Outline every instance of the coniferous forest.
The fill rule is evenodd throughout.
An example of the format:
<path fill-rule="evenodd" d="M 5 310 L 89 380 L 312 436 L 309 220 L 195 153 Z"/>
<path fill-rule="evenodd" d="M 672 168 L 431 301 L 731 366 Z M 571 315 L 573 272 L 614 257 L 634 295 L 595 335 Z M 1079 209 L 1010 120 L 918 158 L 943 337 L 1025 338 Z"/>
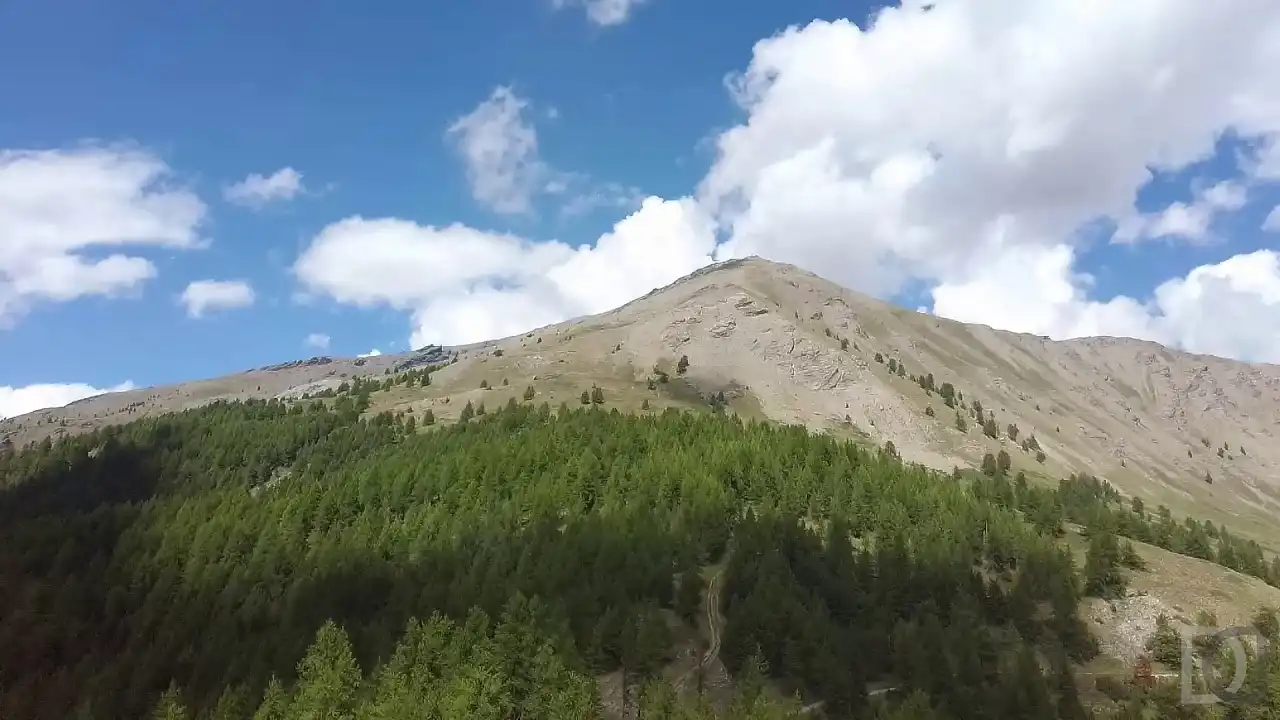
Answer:
<path fill-rule="evenodd" d="M 677 412 L 632 417 L 599 408 L 515 404 L 445 428 L 386 413 L 365 418 L 368 388 L 329 399 L 223 403 L 0 453 L 0 718 L 256 718 L 595 718 L 600 712 L 599 676 L 620 672 L 632 718 L 1087 718 L 1071 668 L 1098 650 L 1077 609 L 1085 593 L 1104 596 L 1123 586 L 1126 554 L 1115 536 L 1150 534 L 1186 552 L 1222 553 L 1265 578 L 1272 570 L 1253 546 L 1126 505 L 1092 478 L 1070 478 L 1055 490 L 1028 486 L 1024 478 L 945 475 L 904 463 L 895 454 L 730 415 Z M 701 676 L 680 691 L 660 678 L 684 629 L 695 633 L 704 616 L 722 617 L 714 640 L 737 690 L 727 707 L 701 695 Z M 1090 560 L 1080 568 L 1057 540 L 1067 519 L 1091 528 Z M 1160 698 L 1132 699 L 1121 717 L 1143 717 Z"/>

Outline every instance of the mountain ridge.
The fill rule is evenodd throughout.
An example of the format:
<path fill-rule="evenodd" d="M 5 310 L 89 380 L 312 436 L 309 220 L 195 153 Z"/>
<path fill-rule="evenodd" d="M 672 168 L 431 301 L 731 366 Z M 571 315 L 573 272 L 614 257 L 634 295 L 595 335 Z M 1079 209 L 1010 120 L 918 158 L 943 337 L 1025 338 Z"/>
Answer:
<path fill-rule="evenodd" d="M 392 392 L 375 404 L 377 410 L 432 413 L 443 420 L 453 419 L 467 401 L 500 403 L 529 386 L 550 402 L 575 402 L 580 391 L 599 385 L 619 408 L 637 410 L 642 403 L 706 406 L 707 397 L 723 392 L 732 411 L 823 431 L 863 435 L 876 443 L 892 442 L 904 458 L 942 469 L 980 465 L 985 455 L 1008 451 L 1016 467 L 1048 480 L 1087 471 L 1136 496 L 1223 523 L 1273 546 L 1280 535 L 1271 517 L 1280 507 L 1280 366 L 1243 362 L 1173 350 L 1150 341 L 1110 337 L 1059 340 L 959 322 L 894 306 L 839 286 L 795 266 L 749 257 L 709 265 L 612 310 L 493 340 L 442 349 L 459 360 L 436 373 L 431 387 Z M 0 421 L 0 433 L 19 443 L 225 399 L 292 397 L 333 387 L 350 378 L 384 376 L 430 348 L 409 353 L 288 363 L 217 378 L 100 396 L 67 406 Z M 963 395 L 962 412 L 947 406 L 938 391 L 945 382 Z M 648 390 L 656 368 L 679 382 Z M 982 423 L 994 418 L 997 437 L 983 435 Z M 1031 434 L 1045 457 L 1022 447 Z M 679 357 L 689 357 L 688 372 L 675 372 Z"/>

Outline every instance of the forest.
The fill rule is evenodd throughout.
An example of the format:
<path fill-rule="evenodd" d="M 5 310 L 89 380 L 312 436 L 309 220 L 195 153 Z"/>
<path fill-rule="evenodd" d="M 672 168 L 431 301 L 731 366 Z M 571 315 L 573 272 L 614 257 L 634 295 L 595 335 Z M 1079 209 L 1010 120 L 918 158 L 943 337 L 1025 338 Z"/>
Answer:
<path fill-rule="evenodd" d="M 942 474 L 904 462 L 893 452 L 721 413 L 622 414 L 594 403 L 574 408 L 515 402 L 445 427 L 408 415 L 366 415 L 370 382 L 318 399 L 221 403 L 0 453 L 0 718 L 595 718 L 601 710 L 600 676 L 620 676 L 629 716 L 645 718 L 1089 718 L 1072 669 L 1098 652 L 1078 609 L 1084 595 L 1115 596 L 1135 561 L 1118 536 L 1147 541 L 1276 580 L 1280 566 L 1220 528 L 1149 511 L 1093 478 L 1075 475 L 1050 489 L 1005 472 Z M 711 584 L 723 624 L 718 655 L 735 680 L 728 700 L 705 688 L 701 670 L 681 692 L 663 678 L 682 638 L 697 636 Z M 1154 690 L 1126 700 L 1116 717 L 1214 717 L 1197 715 Z M 1085 526 L 1091 546 L 1084 568 L 1057 541 L 1068 521 Z M 1239 718 L 1280 718 L 1280 696 L 1240 711 Z M 1258 668 L 1250 683 L 1280 682 L 1275 664 Z"/>

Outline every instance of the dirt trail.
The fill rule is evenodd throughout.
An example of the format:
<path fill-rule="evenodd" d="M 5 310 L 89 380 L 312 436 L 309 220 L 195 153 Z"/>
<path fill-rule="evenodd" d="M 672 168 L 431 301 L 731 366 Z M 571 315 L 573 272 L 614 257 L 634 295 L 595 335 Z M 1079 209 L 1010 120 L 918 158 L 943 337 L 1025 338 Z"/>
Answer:
<path fill-rule="evenodd" d="M 711 578 L 705 592 L 705 616 L 709 637 L 709 641 L 707 649 L 694 665 L 676 680 L 675 687 L 677 693 L 683 692 L 690 678 L 696 673 L 705 669 L 719 657 L 724 621 L 720 611 L 720 596 L 723 584 L 723 575 L 727 564 L 721 566 Z"/>

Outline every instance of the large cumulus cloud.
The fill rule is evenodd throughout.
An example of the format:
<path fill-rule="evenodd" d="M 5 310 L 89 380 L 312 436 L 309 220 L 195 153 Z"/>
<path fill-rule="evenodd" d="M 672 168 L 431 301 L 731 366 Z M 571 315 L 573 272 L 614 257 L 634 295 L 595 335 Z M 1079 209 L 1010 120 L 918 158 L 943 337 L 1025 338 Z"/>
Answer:
<path fill-rule="evenodd" d="M 412 312 L 415 340 L 469 341 L 616 306 L 711 260 L 755 254 L 800 265 L 857 289 L 888 298 L 914 280 L 931 288 L 934 312 L 959 319 L 1059 337 L 1102 333 L 1144 337 L 1187 348 L 1248 359 L 1280 361 L 1273 330 L 1280 327 L 1280 272 L 1275 253 L 1263 251 L 1230 257 L 1167 280 L 1150 297 L 1093 299 L 1088 276 L 1076 266 L 1087 228 L 1115 227 L 1112 242 L 1141 243 L 1157 236 L 1204 242 L 1219 216 L 1241 209 L 1253 186 L 1275 181 L 1280 132 L 1280 5 L 1270 0 L 1135 0 L 1121 4 L 1091 0 L 940 0 L 928 4 L 917 0 L 884 10 L 864 27 L 844 20 L 796 26 L 757 43 L 747 68 L 727 83 L 744 119 L 715 138 L 716 159 L 691 197 L 673 201 L 652 198 L 591 248 L 540 243 L 464 228 L 425 228 L 400 221 L 348 219 L 323 231 L 297 262 L 297 275 L 306 287 L 346 302 L 389 305 Z M 1204 184 L 1190 201 L 1143 214 L 1134 201 L 1156 172 L 1179 170 L 1212 156 L 1225 132 L 1259 149 L 1229 182 Z M 1222 327 L 1220 312 L 1240 315 L 1239 329 Z"/>

